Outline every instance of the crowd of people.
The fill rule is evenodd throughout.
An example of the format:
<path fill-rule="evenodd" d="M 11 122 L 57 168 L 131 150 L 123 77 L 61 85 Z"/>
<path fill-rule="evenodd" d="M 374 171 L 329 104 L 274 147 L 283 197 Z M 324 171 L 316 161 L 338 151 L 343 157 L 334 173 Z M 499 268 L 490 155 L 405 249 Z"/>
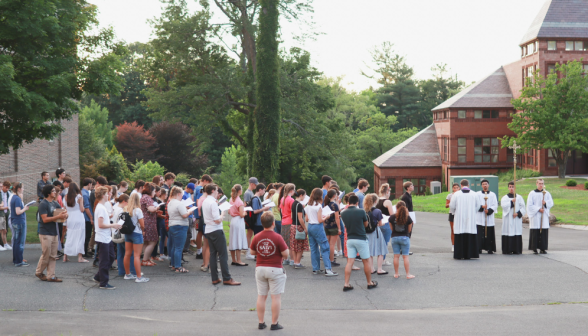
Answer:
<path fill-rule="evenodd" d="M 92 278 L 103 289 L 116 289 L 109 282 L 109 272 L 114 269 L 123 279 L 142 283 L 150 281 L 142 271 L 159 263 L 169 263 L 170 270 L 178 274 L 190 273 L 184 266 L 186 256 L 191 254 L 202 261 L 201 272 L 210 272 L 212 284 L 241 285 L 231 277 L 228 260 L 229 256 L 233 267 L 249 266 L 242 258 L 255 261 L 258 296 L 257 310 L 260 330 L 267 327 L 263 320 L 268 292 L 272 299 L 272 330 L 281 329 L 278 319 L 281 302 L 280 295 L 284 292 L 286 280 L 285 265 L 297 270 L 304 270 L 301 260 L 305 251 L 310 251 L 312 274 L 333 277 L 340 275 L 334 269 L 341 266 L 336 257 L 346 258 L 343 292 L 353 290 L 350 279 L 353 270 L 361 270 L 354 262 L 362 262 L 368 290 L 378 286 L 372 276 L 389 274 L 383 267 L 394 265 L 394 278 L 399 278 L 400 256 L 408 279 L 415 278 L 410 272 L 410 240 L 416 221 L 411 194 L 414 189 L 412 182 L 403 183 L 404 193 L 395 205 L 390 199 L 391 187 L 387 184 L 380 185 L 379 194 L 367 193 L 370 184 L 364 178 L 358 181 L 357 189 L 345 194 L 330 176 L 322 176 L 322 188 L 315 188 L 308 193 L 291 183 L 271 183 L 267 186 L 252 176 L 246 189 L 236 183 L 227 196 L 208 174 L 182 185 L 171 172 L 153 178 L 151 182 L 136 181 L 131 191 L 127 182 L 114 183 L 101 176 L 95 179 L 84 178 L 79 187 L 63 169 L 57 169 L 55 182 L 49 182 L 49 174 L 44 171 L 37 186 L 38 206 L 38 233 L 41 244 L 41 253 L 35 274 L 41 281 L 62 282 L 56 275 L 56 263 L 61 257 L 65 263 L 76 256 L 79 263 L 88 263 L 90 258 L 98 270 Z M 467 180 L 462 180 L 447 197 L 446 207 L 450 209 L 452 251 L 456 259 L 478 258 L 483 249 L 491 254 L 496 251 L 494 214 L 500 205 L 503 209 L 502 248 L 505 254 L 522 254 L 522 216 L 528 213 L 531 223 L 530 249 L 537 253 L 546 253 L 549 223 L 549 211 L 553 205 L 551 195 L 543 189 L 543 180 L 537 180 L 537 188 L 529 195 L 526 208 L 522 196 L 515 194 L 514 183 L 509 183 L 509 194 L 504 196 L 499 203 L 487 180 L 482 181 L 483 190 L 477 193 L 470 191 Z M 4 250 L 13 250 L 13 262 L 16 267 L 30 266 L 23 256 L 27 229 L 26 214 L 30 204 L 23 204 L 23 184 L 4 182 L 0 196 L 0 236 Z M 228 245 L 223 226 L 224 219 L 229 222 Z M 386 260 L 389 243 L 392 247 L 393 263 Z M 12 229 L 11 245 L 6 241 L 7 225 Z"/>

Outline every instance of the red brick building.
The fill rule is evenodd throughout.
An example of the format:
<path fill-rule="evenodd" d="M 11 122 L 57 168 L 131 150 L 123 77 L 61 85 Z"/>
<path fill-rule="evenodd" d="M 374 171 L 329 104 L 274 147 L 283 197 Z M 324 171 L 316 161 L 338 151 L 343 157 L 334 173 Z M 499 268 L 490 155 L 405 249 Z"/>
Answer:
<path fill-rule="evenodd" d="M 73 181 L 79 183 L 80 179 L 79 156 L 78 127 L 78 116 L 76 114 L 71 120 L 65 120 L 61 122 L 66 130 L 60 136 L 51 141 L 37 139 L 32 144 L 25 144 L 22 148 L 12 151 L 8 154 L 0 156 L 0 183 L 7 180 L 12 183 L 18 181 L 23 183 L 24 194 L 25 202 L 36 199 L 36 187 L 37 183 L 41 178 L 41 173 L 45 171 L 49 172 L 51 178 L 54 178 L 56 169 L 60 167 L 66 170 L 66 172 L 72 176 Z"/>
<path fill-rule="evenodd" d="M 542 77 L 555 69 L 555 64 L 575 60 L 583 59 L 584 67 L 588 72 L 588 0 L 548 0 L 521 41 L 521 59 L 510 64 L 502 66 L 481 80 L 470 86 L 432 110 L 434 123 L 424 131 L 435 130 L 438 151 L 434 157 L 440 156 L 440 167 L 430 161 L 427 165 L 427 177 L 441 176 L 433 180 L 448 182 L 450 176 L 494 174 L 501 170 L 512 169 L 513 155 L 512 150 L 501 148 L 499 138 L 505 135 L 515 135 L 506 127 L 511 120 L 512 113 L 516 113 L 510 100 L 518 97 L 527 77 L 531 77 L 534 71 L 539 70 Z M 417 165 L 416 159 L 432 149 L 434 145 L 423 141 L 435 141 L 430 137 L 421 137 L 407 139 L 420 142 L 414 149 L 415 159 L 403 166 L 403 158 L 391 156 L 387 158 L 388 153 L 395 152 L 395 148 L 374 161 L 375 181 L 376 188 L 391 178 L 396 179 L 396 194 L 399 195 L 398 180 L 417 179 L 421 182 L 423 173 L 417 169 L 411 169 Z M 534 149 L 517 155 L 520 168 L 538 170 L 544 175 L 557 175 L 557 165 L 548 150 Z M 566 174 L 588 174 L 588 154 L 574 151 L 568 162 Z M 404 143 L 402 148 L 412 148 L 411 143 Z M 418 194 L 424 190 L 419 184 Z M 430 185 L 429 179 L 425 178 L 428 187 Z M 438 174 L 433 173 L 434 169 L 439 169 Z"/>

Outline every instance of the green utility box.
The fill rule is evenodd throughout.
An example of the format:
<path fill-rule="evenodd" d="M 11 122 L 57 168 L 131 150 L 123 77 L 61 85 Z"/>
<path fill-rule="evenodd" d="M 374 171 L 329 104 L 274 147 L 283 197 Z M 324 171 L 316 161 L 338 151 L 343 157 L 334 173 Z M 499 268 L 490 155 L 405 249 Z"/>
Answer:
<path fill-rule="evenodd" d="M 492 175 L 474 175 L 470 176 L 451 176 L 451 182 L 449 186 L 448 190 L 452 191 L 452 185 L 455 183 L 460 184 L 462 179 L 467 179 L 470 185 L 470 189 L 477 192 L 482 190 L 481 181 L 485 179 L 489 181 L 489 190 L 495 193 L 498 199 L 501 199 L 498 192 L 499 186 L 499 177 Z"/>

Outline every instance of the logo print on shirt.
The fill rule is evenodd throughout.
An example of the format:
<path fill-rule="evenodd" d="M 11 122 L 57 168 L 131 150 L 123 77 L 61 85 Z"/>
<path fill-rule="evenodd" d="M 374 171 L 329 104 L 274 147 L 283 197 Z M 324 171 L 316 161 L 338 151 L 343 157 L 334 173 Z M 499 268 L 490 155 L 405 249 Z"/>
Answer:
<path fill-rule="evenodd" d="M 264 238 L 259 241 L 257 245 L 257 251 L 260 255 L 264 257 L 268 257 L 276 253 L 276 247 L 274 243 L 269 239 L 268 238 Z"/>

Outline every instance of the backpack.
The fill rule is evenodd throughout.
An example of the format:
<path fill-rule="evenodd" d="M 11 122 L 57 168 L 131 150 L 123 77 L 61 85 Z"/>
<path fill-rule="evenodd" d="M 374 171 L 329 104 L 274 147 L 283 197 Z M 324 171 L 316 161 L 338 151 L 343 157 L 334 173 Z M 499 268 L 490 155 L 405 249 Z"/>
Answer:
<path fill-rule="evenodd" d="M 128 212 L 122 212 L 119 216 L 118 220 L 123 220 L 124 222 L 119 232 L 123 234 L 130 234 L 134 232 L 135 228 L 135 226 L 132 221 L 131 216 Z"/>
<path fill-rule="evenodd" d="M 247 211 L 245 216 L 244 218 L 247 228 L 251 229 L 252 231 L 255 226 L 259 215 L 260 214 L 254 214 L 254 212 L 252 211 Z M 250 201 L 246 203 L 246 207 L 252 207 L 253 199 L 257 198 L 259 200 L 258 196 L 254 196 Z"/>
<path fill-rule="evenodd" d="M 368 225 L 365 229 L 367 234 L 368 233 L 373 233 L 377 228 L 377 223 L 374 223 L 372 220 L 372 212 L 375 207 L 374 207 L 367 213 L 368 221 Z"/>

